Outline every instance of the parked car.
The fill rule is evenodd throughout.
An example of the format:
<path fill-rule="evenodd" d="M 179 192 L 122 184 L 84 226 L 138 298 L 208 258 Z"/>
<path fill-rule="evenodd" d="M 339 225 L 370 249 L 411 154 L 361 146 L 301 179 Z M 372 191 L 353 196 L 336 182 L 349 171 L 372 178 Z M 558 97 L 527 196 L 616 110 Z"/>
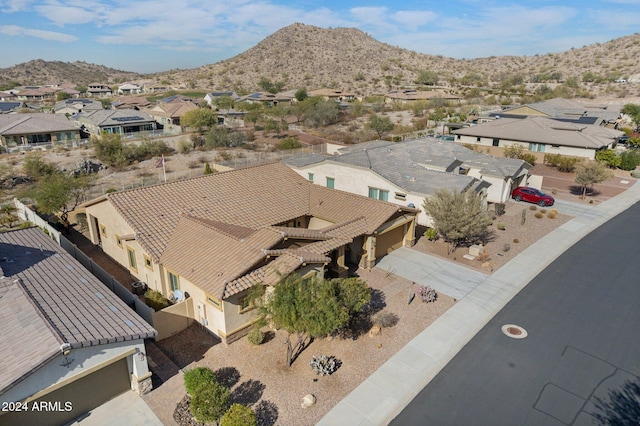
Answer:
<path fill-rule="evenodd" d="M 545 194 L 539 190 L 535 188 L 527 187 L 518 187 L 512 191 L 512 198 L 517 201 L 524 201 L 534 203 L 544 207 L 545 206 L 552 206 L 555 201 L 553 197 L 549 195 Z"/>

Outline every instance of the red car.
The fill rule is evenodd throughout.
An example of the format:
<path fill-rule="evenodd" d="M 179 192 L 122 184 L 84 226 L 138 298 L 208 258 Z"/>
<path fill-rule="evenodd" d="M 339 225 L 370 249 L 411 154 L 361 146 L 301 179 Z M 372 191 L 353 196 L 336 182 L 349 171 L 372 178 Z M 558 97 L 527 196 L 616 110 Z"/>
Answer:
<path fill-rule="evenodd" d="M 545 194 L 539 190 L 535 188 L 527 187 L 518 187 L 512 191 L 512 198 L 517 201 L 525 201 L 537 204 L 541 206 L 552 206 L 555 201 L 553 197 Z"/>

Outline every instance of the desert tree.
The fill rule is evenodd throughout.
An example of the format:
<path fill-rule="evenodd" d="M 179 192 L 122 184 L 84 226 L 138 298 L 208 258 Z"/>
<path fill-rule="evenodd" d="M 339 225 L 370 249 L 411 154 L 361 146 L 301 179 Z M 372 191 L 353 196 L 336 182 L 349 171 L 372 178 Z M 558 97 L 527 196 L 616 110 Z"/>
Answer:
<path fill-rule="evenodd" d="M 285 330 L 288 334 L 286 340 L 286 365 L 290 366 L 305 348 L 316 338 L 325 336 L 349 324 L 351 316 L 363 309 L 370 300 L 371 296 L 370 290 L 364 281 L 356 278 L 325 280 L 315 276 L 305 277 L 295 274 L 291 274 L 281 279 L 275 287 L 270 287 L 268 292 L 263 286 L 255 286 L 250 296 L 258 308 L 261 324 L 269 323 L 278 328 Z"/>
<path fill-rule="evenodd" d="M 438 233 L 449 245 L 449 254 L 455 251 L 456 247 L 478 241 L 484 236 L 491 219 L 488 215 L 481 195 L 472 191 L 462 192 L 455 190 L 441 189 L 431 196 L 424 199 L 423 206 L 426 213 L 432 218 L 433 226 Z"/>
<path fill-rule="evenodd" d="M 437 72 L 430 70 L 420 70 L 417 77 L 415 81 L 418 84 L 430 85 L 434 85 L 438 83 L 439 78 Z"/>
<path fill-rule="evenodd" d="M 394 125 L 388 117 L 382 117 L 376 114 L 371 114 L 368 119 L 367 125 L 366 125 L 368 129 L 374 130 L 377 134 L 379 139 L 382 139 L 383 135 L 387 132 L 394 130 Z"/>
<path fill-rule="evenodd" d="M 199 108 L 186 112 L 180 119 L 182 127 L 190 127 L 197 130 L 201 135 L 205 129 L 216 126 L 218 119 L 218 113 L 208 108 Z"/>
<path fill-rule="evenodd" d="M 622 113 L 628 115 L 636 127 L 636 129 L 640 129 L 640 104 L 634 104 L 628 103 L 630 104 L 625 104 L 621 110 Z"/>
<path fill-rule="evenodd" d="M 578 165 L 575 174 L 575 182 L 582 186 L 582 199 L 586 196 L 587 189 L 593 188 L 594 185 L 601 183 L 613 176 L 613 172 L 602 163 L 593 161 L 589 161 Z"/>

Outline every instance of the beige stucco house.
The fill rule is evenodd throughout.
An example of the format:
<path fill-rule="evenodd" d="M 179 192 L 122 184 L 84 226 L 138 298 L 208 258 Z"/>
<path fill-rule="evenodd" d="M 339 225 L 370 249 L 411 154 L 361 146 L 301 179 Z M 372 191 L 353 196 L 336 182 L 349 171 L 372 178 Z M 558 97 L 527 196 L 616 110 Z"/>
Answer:
<path fill-rule="evenodd" d="M 416 210 L 316 185 L 301 177 L 285 165 L 276 163 L 110 194 L 85 204 L 92 241 L 151 288 L 171 299 L 191 298 L 193 305 L 193 319 L 227 343 L 244 335 L 256 317 L 246 297 L 249 289 L 257 284 L 276 285 L 281 276 L 291 273 L 346 276 L 350 267 L 371 267 L 379 257 L 398 247 L 413 245 Z"/>

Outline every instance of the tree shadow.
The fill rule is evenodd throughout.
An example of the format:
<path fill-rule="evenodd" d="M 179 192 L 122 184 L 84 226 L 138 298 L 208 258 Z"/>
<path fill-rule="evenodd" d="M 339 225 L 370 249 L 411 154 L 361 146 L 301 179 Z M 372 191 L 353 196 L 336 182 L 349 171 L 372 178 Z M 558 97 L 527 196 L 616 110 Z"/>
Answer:
<path fill-rule="evenodd" d="M 245 405 L 252 405 L 259 401 L 266 387 L 262 382 L 251 379 L 244 382 L 231 391 L 230 396 L 230 402 Z"/>
<path fill-rule="evenodd" d="M 570 193 L 573 195 L 582 196 L 583 190 L 583 186 L 573 185 L 568 189 L 570 189 Z M 601 192 L 593 188 L 587 188 L 586 193 L 585 191 L 585 196 L 597 196 L 601 194 Z"/>
<path fill-rule="evenodd" d="M 640 417 L 640 378 L 635 381 L 627 380 L 620 388 L 609 390 L 608 401 L 605 398 L 595 397 L 595 412 L 591 413 L 602 425 L 638 425 Z"/>
<path fill-rule="evenodd" d="M 218 382 L 224 386 L 230 389 L 238 383 L 241 376 L 238 370 L 234 367 L 222 367 L 214 372 L 215 375 Z"/>
<path fill-rule="evenodd" d="M 274 339 L 275 337 L 275 332 L 271 330 L 268 330 L 264 332 L 264 339 L 262 343 L 263 344 L 264 344 Z"/>
<path fill-rule="evenodd" d="M 339 338 L 346 339 L 356 340 L 361 336 L 367 333 L 373 325 L 372 317 L 386 307 L 386 296 L 384 292 L 378 289 L 371 289 L 371 298 L 368 304 L 362 310 L 351 317 L 348 324 L 340 329 L 335 333 Z"/>
<path fill-rule="evenodd" d="M 254 410 L 256 415 L 257 422 L 257 426 L 271 426 L 275 425 L 278 418 L 279 411 L 277 407 L 274 403 L 267 400 L 263 400 L 258 403 Z"/>

